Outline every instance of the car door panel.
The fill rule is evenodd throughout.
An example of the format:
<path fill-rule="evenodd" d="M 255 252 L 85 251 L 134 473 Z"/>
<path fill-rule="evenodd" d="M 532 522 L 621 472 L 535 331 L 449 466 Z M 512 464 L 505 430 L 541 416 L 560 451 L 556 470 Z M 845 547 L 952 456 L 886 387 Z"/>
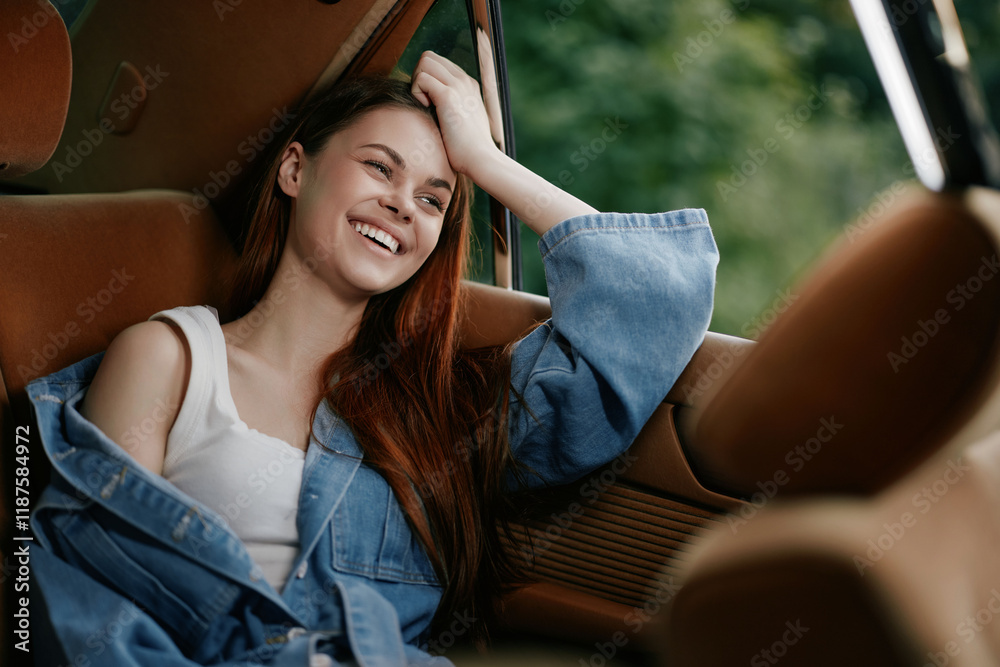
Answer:
<path fill-rule="evenodd" d="M 547 492 L 532 512 L 533 518 L 519 525 L 507 548 L 527 563 L 534 582 L 507 596 L 503 621 L 511 635 L 548 636 L 578 643 L 623 632 L 645 644 L 653 627 L 650 622 L 676 591 L 672 577 L 687 558 L 686 549 L 698 542 L 701 531 L 727 525 L 727 513 L 738 511 L 745 501 L 705 488 L 690 467 L 676 425 L 692 403 L 704 397 L 753 345 L 747 340 L 710 333 L 677 382 L 626 453 L 577 482 Z"/>

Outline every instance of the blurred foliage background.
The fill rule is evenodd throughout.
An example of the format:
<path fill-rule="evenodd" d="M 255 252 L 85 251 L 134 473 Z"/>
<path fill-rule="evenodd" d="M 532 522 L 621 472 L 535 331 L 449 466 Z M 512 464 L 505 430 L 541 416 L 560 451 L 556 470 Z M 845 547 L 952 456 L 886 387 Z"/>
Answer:
<path fill-rule="evenodd" d="M 852 220 L 878 216 L 878 196 L 892 199 L 892 184 L 913 179 L 913 170 L 847 0 L 541 0 L 501 0 L 518 161 L 601 210 L 652 212 L 688 207 L 706 208 L 721 254 L 712 330 L 753 338 L 794 295 L 787 291 Z M 1000 62 L 990 54 L 1000 21 L 1000 3 L 956 0 L 970 50 L 994 110 L 1000 108 Z M 522 226 L 526 290 L 545 293 L 544 277 L 533 234 Z"/>

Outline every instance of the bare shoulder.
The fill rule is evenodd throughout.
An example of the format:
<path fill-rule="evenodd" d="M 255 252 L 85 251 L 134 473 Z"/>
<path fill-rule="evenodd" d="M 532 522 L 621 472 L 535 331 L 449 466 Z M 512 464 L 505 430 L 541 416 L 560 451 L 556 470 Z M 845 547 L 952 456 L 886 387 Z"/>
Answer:
<path fill-rule="evenodd" d="M 161 321 L 146 321 L 128 327 L 115 337 L 105 354 L 80 407 L 81 413 L 141 464 L 157 474 L 161 474 L 168 435 L 183 401 L 190 372 L 190 352 L 184 335 L 175 325 Z"/>

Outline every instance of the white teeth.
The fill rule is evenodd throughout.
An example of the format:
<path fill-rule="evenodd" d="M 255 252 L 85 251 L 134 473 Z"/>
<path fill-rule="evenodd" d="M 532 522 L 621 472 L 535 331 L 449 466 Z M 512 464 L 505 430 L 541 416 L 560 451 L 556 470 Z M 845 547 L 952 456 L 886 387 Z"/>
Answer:
<path fill-rule="evenodd" d="M 359 233 L 375 240 L 385 245 L 394 255 L 399 247 L 399 242 L 390 235 L 377 228 L 366 223 L 360 223 L 356 222 L 354 226 L 355 231 Z"/>

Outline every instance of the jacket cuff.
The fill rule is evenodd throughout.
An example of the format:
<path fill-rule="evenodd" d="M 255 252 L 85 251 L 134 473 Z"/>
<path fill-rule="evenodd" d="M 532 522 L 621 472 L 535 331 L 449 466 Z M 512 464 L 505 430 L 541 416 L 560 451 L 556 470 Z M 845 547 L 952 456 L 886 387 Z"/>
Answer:
<path fill-rule="evenodd" d="M 708 224 L 709 220 L 705 210 L 689 208 L 674 211 L 650 214 L 644 213 L 600 213 L 575 216 L 559 222 L 544 233 L 538 241 L 538 247 L 543 258 L 570 237 L 582 233 L 599 233 L 607 231 L 618 233 L 631 229 L 669 228 L 697 224 Z"/>

